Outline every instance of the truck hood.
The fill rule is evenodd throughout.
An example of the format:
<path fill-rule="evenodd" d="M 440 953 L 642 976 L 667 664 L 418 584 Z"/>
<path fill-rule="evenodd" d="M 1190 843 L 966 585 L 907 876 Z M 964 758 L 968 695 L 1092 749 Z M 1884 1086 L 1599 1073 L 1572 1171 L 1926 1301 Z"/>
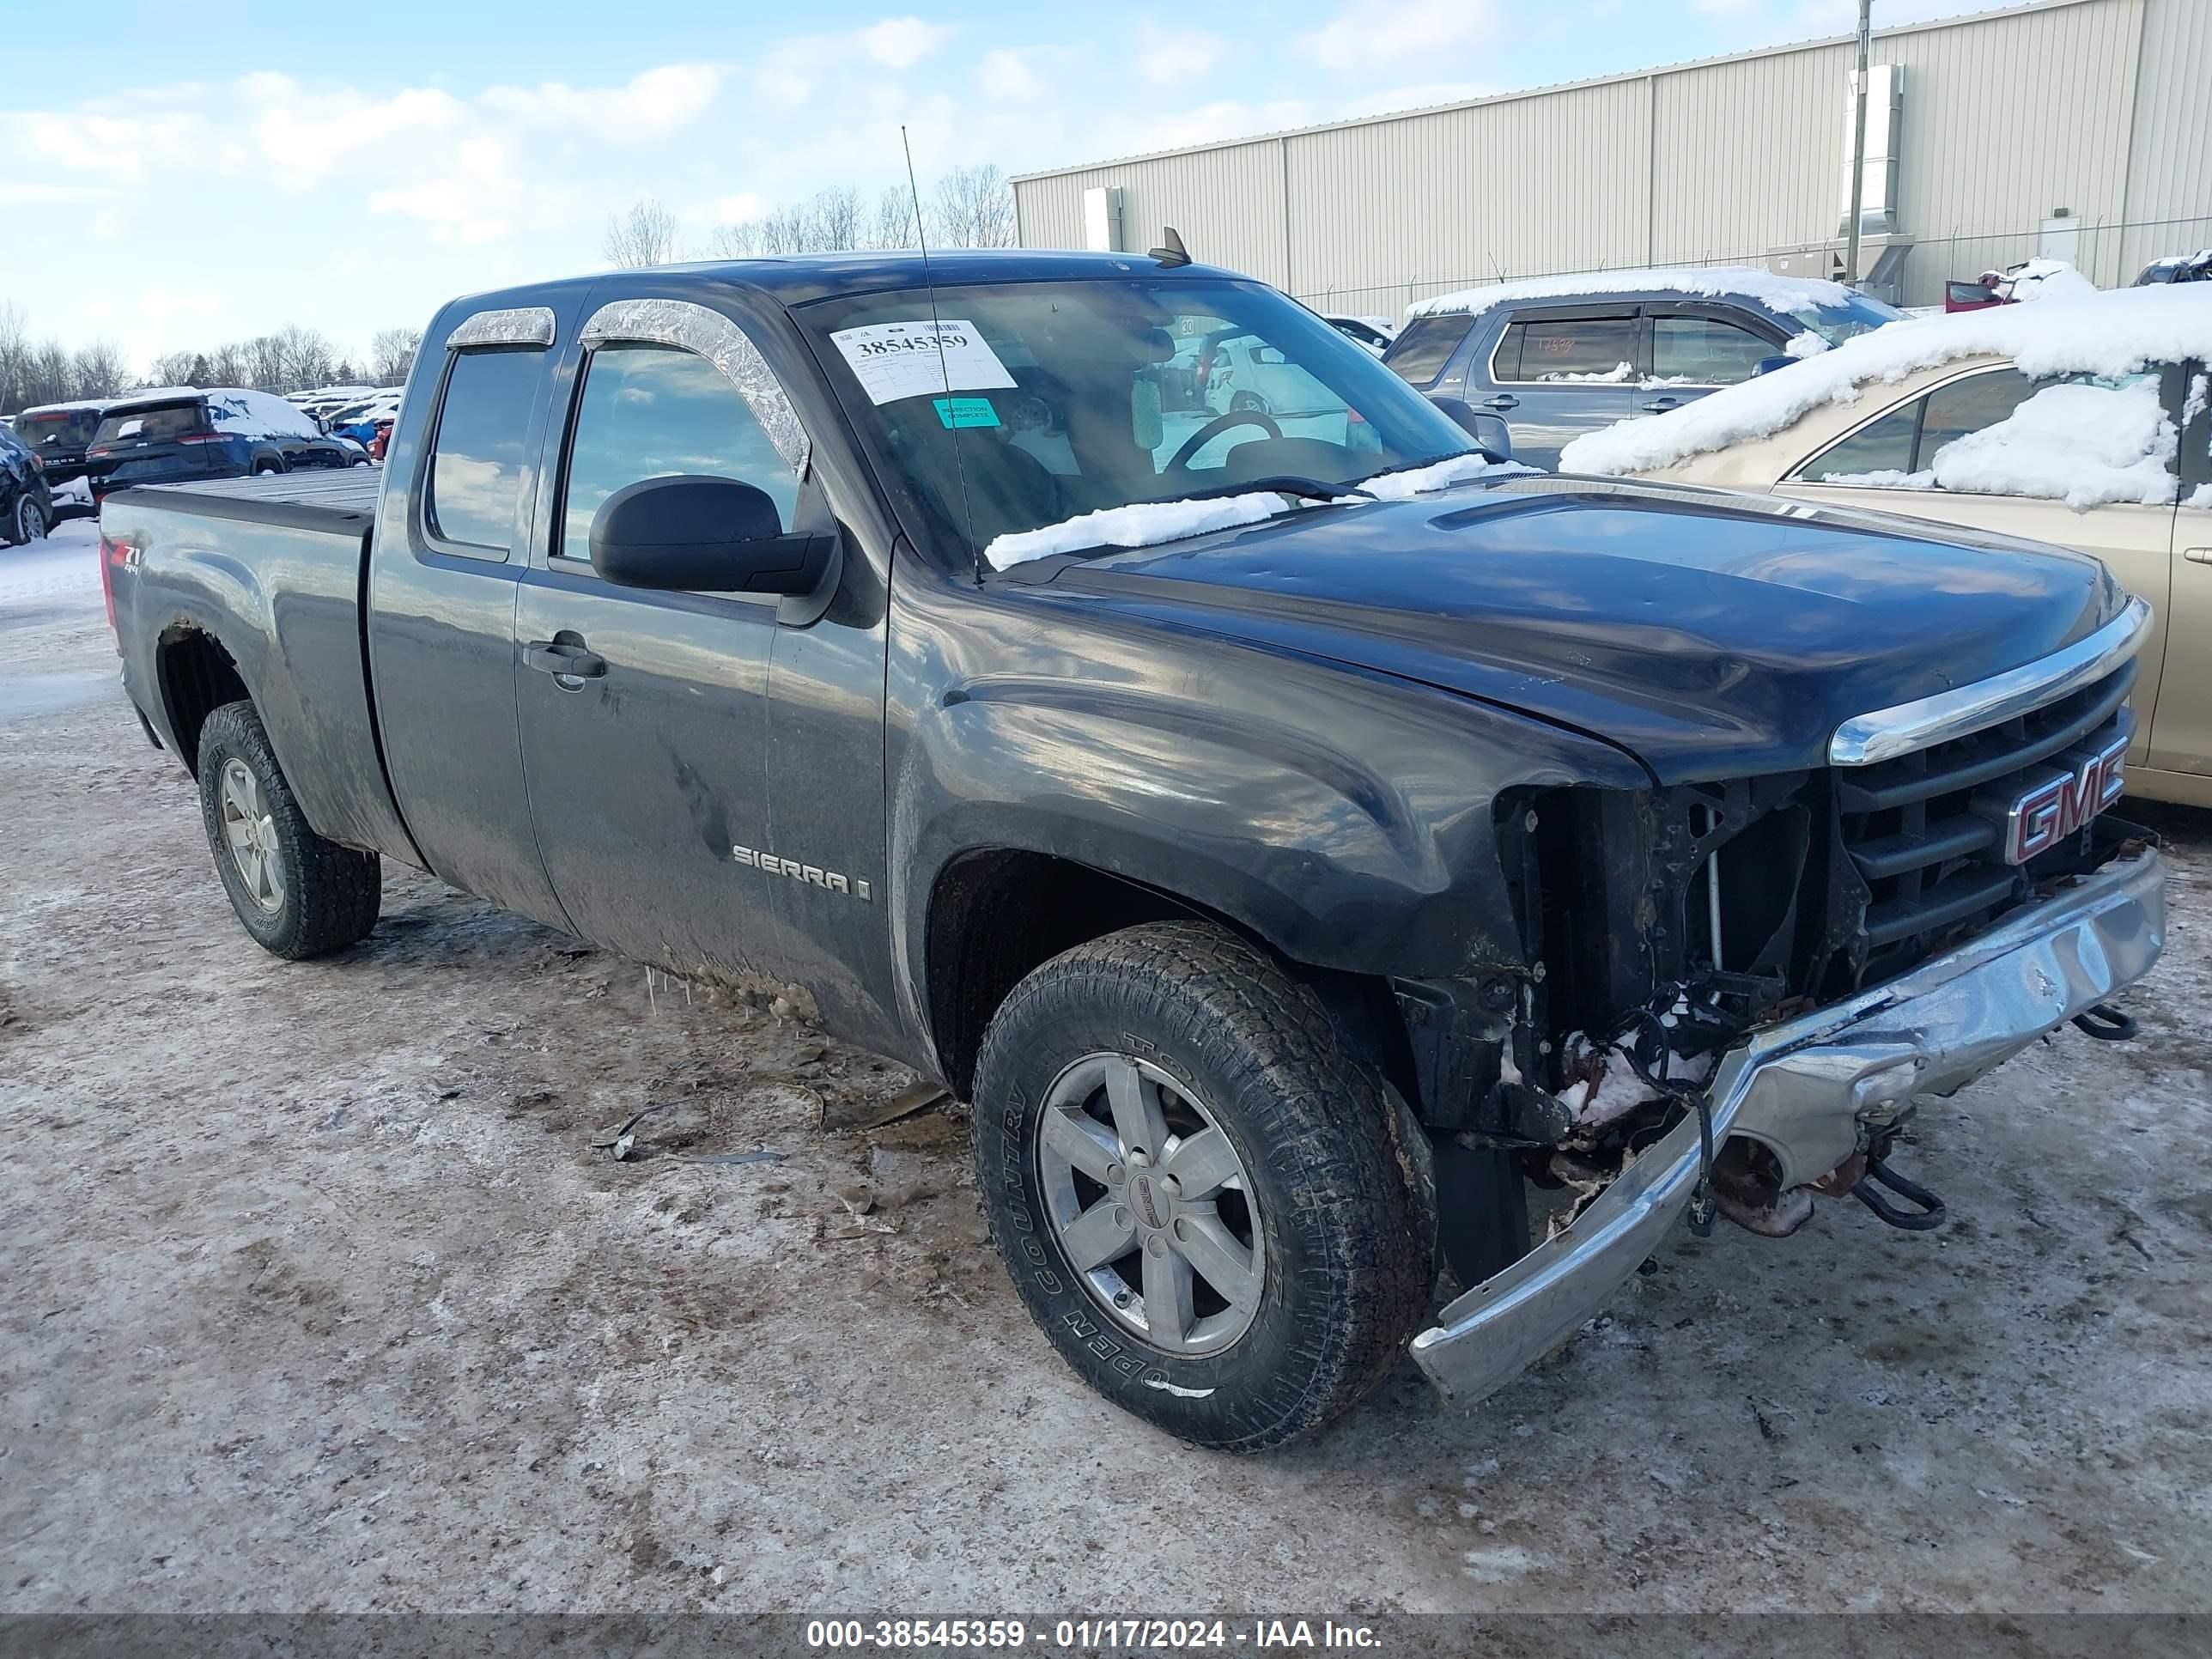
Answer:
<path fill-rule="evenodd" d="M 1324 507 L 1188 540 L 1037 568 L 1028 580 L 1166 625 L 1324 658 L 1454 690 L 1611 740 L 1637 755 L 1663 784 L 1824 765 L 1830 737 L 1845 719 L 1985 678 L 2058 650 L 2114 616 L 2125 597 L 2096 560 L 2062 550 L 1905 519 L 1679 486 L 1546 476 L 1478 484 L 1403 501 Z"/>

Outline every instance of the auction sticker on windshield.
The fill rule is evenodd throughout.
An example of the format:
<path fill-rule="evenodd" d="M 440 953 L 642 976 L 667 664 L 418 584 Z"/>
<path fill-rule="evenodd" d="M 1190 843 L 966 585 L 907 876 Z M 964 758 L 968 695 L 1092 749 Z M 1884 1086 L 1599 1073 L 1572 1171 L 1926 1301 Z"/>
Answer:
<path fill-rule="evenodd" d="M 987 341 L 969 320 L 945 319 L 937 322 L 920 320 L 871 325 L 836 331 L 830 336 L 872 403 L 880 405 L 908 398 L 961 391 L 1013 388 L 1017 383 Z"/>

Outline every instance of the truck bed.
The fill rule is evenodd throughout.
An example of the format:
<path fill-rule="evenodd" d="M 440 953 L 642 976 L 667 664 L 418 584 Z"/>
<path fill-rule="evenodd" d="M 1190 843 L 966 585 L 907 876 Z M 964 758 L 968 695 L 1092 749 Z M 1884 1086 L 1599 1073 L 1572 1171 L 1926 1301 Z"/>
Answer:
<path fill-rule="evenodd" d="M 357 536 L 373 525 L 383 477 L 380 466 L 356 467 L 342 471 L 318 471 L 137 487 L 135 490 L 113 492 L 118 500 L 128 493 L 150 498 L 146 504 L 240 520 Z"/>
<path fill-rule="evenodd" d="M 102 532 L 134 553 L 108 568 L 129 690 L 166 744 L 191 766 L 191 747 L 177 740 L 172 705 L 203 714 L 213 684 L 205 652 L 163 658 L 164 647 L 193 640 L 210 641 L 254 702 L 271 745 L 312 826 L 331 840 L 408 857 L 411 846 L 383 772 L 366 672 L 360 601 L 384 471 L 378 466 L 125 488 L 111 493 L 102 504 Z"/>

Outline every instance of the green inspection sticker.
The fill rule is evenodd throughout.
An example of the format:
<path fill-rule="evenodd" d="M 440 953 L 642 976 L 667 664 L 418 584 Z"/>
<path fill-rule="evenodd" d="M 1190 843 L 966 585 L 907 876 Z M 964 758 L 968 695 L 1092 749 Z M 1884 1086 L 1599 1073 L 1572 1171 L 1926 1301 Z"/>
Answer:
<path fill-rule="evenodd" d="M 995 428 L 1002 424 L 990 399 L 981 398 L 939 398 L 932 401 L 941 424 L 947 428 Z"/>

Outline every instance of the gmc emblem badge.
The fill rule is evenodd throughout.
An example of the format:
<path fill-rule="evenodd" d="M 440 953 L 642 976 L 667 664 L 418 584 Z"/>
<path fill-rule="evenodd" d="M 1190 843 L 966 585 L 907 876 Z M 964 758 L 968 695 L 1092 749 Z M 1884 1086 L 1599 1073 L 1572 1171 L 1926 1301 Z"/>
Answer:
<path fill-rule="evenodd" d="M 2052 765 L 2035 769 L 2025 791 L 2016 794 L 1984 794 L 1974 798 L 1973 811 L 1996 823 L 2000 830 L 1999 856 L 2008 864 L 2021 865 L 2057 846 L 2119 799 L 2124 789 L 2124 764 L 2130 735 L 2124 722 L 2118 734 L 2093 748 L 2074 749 L 2057 757 Z"/>

